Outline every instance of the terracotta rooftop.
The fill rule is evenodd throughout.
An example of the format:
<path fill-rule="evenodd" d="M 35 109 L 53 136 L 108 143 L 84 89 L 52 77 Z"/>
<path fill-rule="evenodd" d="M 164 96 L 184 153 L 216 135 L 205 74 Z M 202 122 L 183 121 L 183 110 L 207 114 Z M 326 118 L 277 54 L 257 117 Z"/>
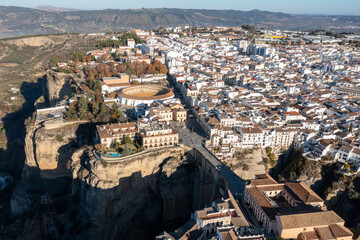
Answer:
<path fill-rule="evenodd" d="M 324 212 L 317 212 L 309 213 L 297 214 L 287 215 L 277 216 L 281 222 L 283 230 L 284 229 L 303 228 L 310 227 L 323 226 L 327 226 L 331 224 L 343 224 L 344 220 L 337 215 L 334 211 L 328 211 Z"/>
<path fill-rule="evenodd" d="M 302 201 L 307 204 L 308 203 L 323 202 L 323 200 L 312 190 L 306 184 L 302 182 L 298 183 L 294 182 L 286 182 L 285 185 L 286 189 L 297 195 L 301 200 Z"/>
<path fill-rule="evenodd" d="M 262 132 L 263 131 L 259 128 L 241 128 L 242 132 L 245 134 L 261 134 Z"/>

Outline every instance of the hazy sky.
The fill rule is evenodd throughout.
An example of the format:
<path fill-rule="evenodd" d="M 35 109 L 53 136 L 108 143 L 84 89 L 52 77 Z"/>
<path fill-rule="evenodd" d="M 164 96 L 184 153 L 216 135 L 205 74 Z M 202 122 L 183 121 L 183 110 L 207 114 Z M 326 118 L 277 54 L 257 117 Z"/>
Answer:
<path fill-rule="evenodd" d="M 256 9 L 272 11 L 278 11 L 288 13 L 313 14 L 341 14 L 360 15 L 360 0 L 284 0 L 208 0 L 99 0 L 18 0 L 0 0 L 0 5 L 11 6 L 35 7 L 41 5 L 49 5 L 58 7 L 84 9 L 101 9 L 112 8 L 117 9 L 140 8 L 160 8 L 164 7 L 171 8 L 187 8 L 210 9 L 225 9 L 248 10 Z"/>

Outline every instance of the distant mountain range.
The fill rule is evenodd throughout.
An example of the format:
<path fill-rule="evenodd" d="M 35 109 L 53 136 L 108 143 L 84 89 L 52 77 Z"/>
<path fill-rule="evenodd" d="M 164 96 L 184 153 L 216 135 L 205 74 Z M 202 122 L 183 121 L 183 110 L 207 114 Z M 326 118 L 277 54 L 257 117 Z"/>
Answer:
<path fill-rule="evenodd" d="M 79 9 L 66 8 L 62 8 L 46 5 L 39 5 L 41 6 L 37 6 L 35 9 L 51 12 L 66 12 L 75 11 L 79 11 Z"/>
<path fill-rule="evenodd" d="M 105 32 L 110 30 L 116 31 L 133 28 L 152 29 L 162 26 L 166 27 L 186 25 L 195 26 L 229 26 L 234 27 L 246 24 L 251 24 L 259 27 L 292 30 L 323 29 L 328 30 L 333 30 L 339 32 L 353 32 L 360 33 L 360 16 L 319 16 L 287 14 L 279 12 L 272 12 L 256 10 L 249 11 L 229 10 L 180 9 L 170 9 L 166 8 L 152 9 L 134 9 L 122 10 L 116 9 L 94 10 L 84 10 L 62 9 L 47 6 L 36 9 L 17 7 L 11 7 L 0 6 L 0 37 L 6 37 L 30 34 L 52 33 L 57 32 L 75 32 L 82 33 Z"/>

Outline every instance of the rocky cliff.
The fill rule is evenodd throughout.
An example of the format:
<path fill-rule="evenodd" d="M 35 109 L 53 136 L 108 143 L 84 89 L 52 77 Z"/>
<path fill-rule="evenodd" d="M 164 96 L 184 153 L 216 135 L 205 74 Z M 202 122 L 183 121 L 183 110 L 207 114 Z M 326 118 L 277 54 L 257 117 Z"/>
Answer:
<path fill-rule="evenodd" d="M 353 176 L 350 177 L 342 175 L 338 170 L 340 166 L 336 162 L 328 161 L 311 161 L 301 157 L 301 153 L 295 150 L 289 157 L 288 165 L 283 170 L 278 180 L 288 180 L 303 181 L 309 186 L 321 197 L 325 200 L 325 204 L 329 210 L 333 210 L 345 220 L 348 227 L 355 227 L 360 220 L 360 178 Z"/>
<path fill-rule="evenodd" d="M 157 234 L 164 230 L 170 231 L 180 226 L 189 219 L 191 212 L 194 208 L 195 196 L 202 186 L 198 167 L 193 164 L 187 157 L 187 153 L 190 149 L 179 147 L 146 154 L 119 162 L 103 162 L 96 159 L 93 154 L 92 148 L 85 145 L 81 147 L 77 143 L 89 144 L 85 139 L 93 139 L 85 134 L 92 131 L 92 125 L 76 123 L 68 126 L 48 130 L 44 126 L 34 125 L 28 127 L 26 138 L 26 160 L 21 181 L 17 183 L 11 199 L 11 213 L 13 222 L 4 226 L 4 239 L 11 239 L 15 236 L 25 239 L 45 238 L 60 239 L 152 239 Z M 195 205 L 203 205 L 202 202 Z"/>
<path fill-rule="evenodd" d="M 166 150 L 156 153 L 152 153 L 127 161 L 116 163 L 106 163 L 96 160 L 91 153 L 80 151 L 75 153 L 73 157 L 73 179 L 77 179 L 73 183 L 73 194 L 78 196 L 79 200 L 80 212 L 90 217 L 96 227 L 91 229 L 93 237 L 107 239 L 117 239 L 121 236 L 125 239 L 150 239 L 164 229 L 170 229 L 180 225 L 189 218 L 192 207 L 192 202 L 194 175 L 195 168 L 187 159 L 186 155 L 187 149 L 177 148 L 170 151 Z"/>
<path fill-rule="evenodd" d="M 62 193 L 67 186 L 63 186 L 62 179 L 67 178 L 71 178 L 71 174 L 70 167 L 72 154 L 78 149 L 77 139 L 87 135 L 87 131 L 90 127 L 85 124 L 75 123 L 73 124 L 53 129 L 47 129 L 42 125 L 31 125 L 27 127 L 27 131 L 25 139 L 25 154 L 26 158 L 22 175 L 22 179 L 16 186 L 11 199 L 11 212 L 13 217 L 17 217 L 28 212 L 32 208 L 34 203 L 40 199 L 41 195 L 50 192 L 54 194 Z"/>
<path fill-rule="evenodd" d="M 71 98 L 72 93 L 78 92 L 79 87 L 82 80 L 81 78 L 74 74 L 70 74 L 53 72 L 47 72 L 43 79 L 43 95 L 45 99 L 49 106 L 54 106 L 59 101 L 63 100 L 66 96 Z"/>

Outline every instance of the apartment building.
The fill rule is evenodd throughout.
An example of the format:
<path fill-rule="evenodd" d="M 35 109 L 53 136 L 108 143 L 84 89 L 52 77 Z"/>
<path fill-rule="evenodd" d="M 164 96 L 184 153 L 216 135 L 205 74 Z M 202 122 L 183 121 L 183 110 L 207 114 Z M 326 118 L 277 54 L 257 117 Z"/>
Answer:
<path fill-rule="evenodd" d="M 166 124 L 166 122 L 155 122 L 153 123 L 148 123 L 147 126 L 146 126 L 141 129 L 140 133 L 142 144 L 145 148 L 151 149 L 177 145 L 179 140 L 179 134 L 173 129 Z"/>
<path fill-rule="evenodd" d="M 285 148 L 289 147 L 293 143 L 295 135 L 298 130 L 290 129 L 274 129 L 250 127 L 246 128 L 237 128 L 239 132 L 241 144 L 241 148 L 248 148 L 261 147 L 263 148 L 269 146 L 277 146 Z"/>
<path fill-rule="evenodd" d="M 261 175 L 256 175 L 256 178 L 247 185 L 245 189 L 245 200 L 251 210 L 260 223 L 262 224 L 267 232 L 274 233 L 277 237 L 287 239 L 351 239 L 353 235 L 351 231 L 344 227 L 344 220 L 339 217 L 334 211 L 327 211 L 323 200 L 303 182 L 292 182 L 278 183 L 268 174 Z M 324 236 L 331 236 L 331 238 L 324 238 Z M 331 231 L 335 228 L 335 232 Z M 308 238 L 312 236 L 315 238 Z"/>
<path fill-rule="evenodd" d="M 243 148 L 252 148 L 257 146 L 261 147 L 263 143 L 263 132 L 261 128 L 240 128 L 239 135 L 240 133 L 240 139 Z"/>
<path fill-rule="evenodd" d="M 164 121 L 168 123 L 172 121 L 177 121 L 182 122 L 186 121 L 187 117 L 187 111 L 183 108 L 185 107 L 181 106 L 175 104 L 168 107 L 162 107 L 154 108 L 150 109 L 149 114 L 150 118 L 155 118 L 160 121 Z"/>
<path fill-rule="evenodd" d="M 115 142 L 113 141 L 121 142 L 126 137 L 130 137 L 130 139 L 134 140 L 138 139 L 139 135 L 139 130 L 138 130 L 136 122 L 131 122 L 127 123 L 113 123 L 102 125 L 97 125 L 96 128 L 96 135 L 99 142 L 109 148 Z"/>
<path fill-rule="evenodd" d="M 211 206 L 205 208 L 194 212 L 191 219 L 180 228 L 173 232 L 168 233 L 164 232 L 156 237 L 157 240 L 182 240 L 189 239 L 204 240 L 209 239 L 228 240 L 263 240 L 266 238 L 255 227 L 250 224 L 240 208 L 234 197 L 230 191 L 228 191 L 229 198 L 225 199 L 222 198 L 212 202 Z"/>

